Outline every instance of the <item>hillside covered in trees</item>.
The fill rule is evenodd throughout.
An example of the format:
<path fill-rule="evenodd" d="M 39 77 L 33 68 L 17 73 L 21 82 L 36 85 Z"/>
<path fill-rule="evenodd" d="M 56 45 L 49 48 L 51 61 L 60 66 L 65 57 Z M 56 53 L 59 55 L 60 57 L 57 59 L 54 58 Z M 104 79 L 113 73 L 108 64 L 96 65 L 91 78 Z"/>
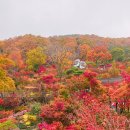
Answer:
<path fill-rule="evenodd" d="M 106 38 L 93 35 L 70 35 L 46 37 L 36 36 L 29 34 L 28 35 L 20 36 L 0 41 L 0 130 L 13 130 L 17 129 L 24 130 L 130 130 L 130 38 Z"/>

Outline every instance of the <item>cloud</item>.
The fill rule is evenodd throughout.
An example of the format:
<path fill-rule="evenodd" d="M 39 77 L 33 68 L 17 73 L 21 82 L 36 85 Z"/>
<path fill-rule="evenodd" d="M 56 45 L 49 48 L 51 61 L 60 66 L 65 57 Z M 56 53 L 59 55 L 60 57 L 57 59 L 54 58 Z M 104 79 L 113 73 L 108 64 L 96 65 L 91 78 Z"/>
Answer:
<path fill-rule="evenodd" d="M 130 1 L 128 0 L 0 0 L 0 39 L 2 39 L 11 37 L 19 35 L 31 33 L 32 34 L 46 36 L 54 35 L 73 34 L 94 34 L 107 37 L 126 37 L 130 36 L 130 29 L 129 25 L 130 21 L 130 17 L 129 13 L 130 11 L 129 4 L 130 6 Z"/>

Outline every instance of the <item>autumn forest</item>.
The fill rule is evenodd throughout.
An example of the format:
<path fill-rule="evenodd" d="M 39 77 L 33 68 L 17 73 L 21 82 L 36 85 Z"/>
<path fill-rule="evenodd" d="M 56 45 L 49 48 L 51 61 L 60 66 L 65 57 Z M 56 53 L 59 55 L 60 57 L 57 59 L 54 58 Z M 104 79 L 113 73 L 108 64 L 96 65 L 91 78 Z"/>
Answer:
<path fill-rule="evenodd" d="M 0 41 L 0 130 L 130 130 L 130 38 L 107 38 L 94 35 L 68 35 L 44 37 L 27 34 L 26 35 L 15 37 Z"/>

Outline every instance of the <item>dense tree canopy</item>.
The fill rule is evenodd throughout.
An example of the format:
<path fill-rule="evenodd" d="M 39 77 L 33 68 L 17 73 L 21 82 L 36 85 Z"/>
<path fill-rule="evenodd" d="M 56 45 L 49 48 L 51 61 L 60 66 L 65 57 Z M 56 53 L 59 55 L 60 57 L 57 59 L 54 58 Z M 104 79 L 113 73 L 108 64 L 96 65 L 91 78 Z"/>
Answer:
<path fill-rule="evenodd" d="M 45 38 L 38 36 L 26 35 L 10 39 L 0 42 L 0 115 L 0 130 L 5 128 L 13 130 L 19 127 L 19 129 L 23 129 L 54 130 L 129 130 L 130 108 L 130 67 L 129 56 L 130 50 L 129 48 L 130 38 L 119 38 L 119 39 L 99 37 L 95 35 L 77 35 L 57 36 Z M 83 62 L 87 64 L 84 68 L 79 67 Z M 78 61 L 78 65 L 75 65 L 75 61 Z"/>

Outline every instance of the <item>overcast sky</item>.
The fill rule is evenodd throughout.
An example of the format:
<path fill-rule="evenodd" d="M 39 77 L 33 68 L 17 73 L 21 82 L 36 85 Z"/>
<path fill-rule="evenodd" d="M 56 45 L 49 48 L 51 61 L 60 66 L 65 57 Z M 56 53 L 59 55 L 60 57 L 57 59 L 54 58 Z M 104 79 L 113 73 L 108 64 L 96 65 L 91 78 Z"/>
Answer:
<path fill-rule="evenodd" d="M 100 36 L 111 37 L 130 37 L 130 0 L 0 0 L 0 39 L 3 39 L 20 35 L 28 34 L 32 34 L 44 36 L 58 35 L 71 34 L 95 34 Z"/>

